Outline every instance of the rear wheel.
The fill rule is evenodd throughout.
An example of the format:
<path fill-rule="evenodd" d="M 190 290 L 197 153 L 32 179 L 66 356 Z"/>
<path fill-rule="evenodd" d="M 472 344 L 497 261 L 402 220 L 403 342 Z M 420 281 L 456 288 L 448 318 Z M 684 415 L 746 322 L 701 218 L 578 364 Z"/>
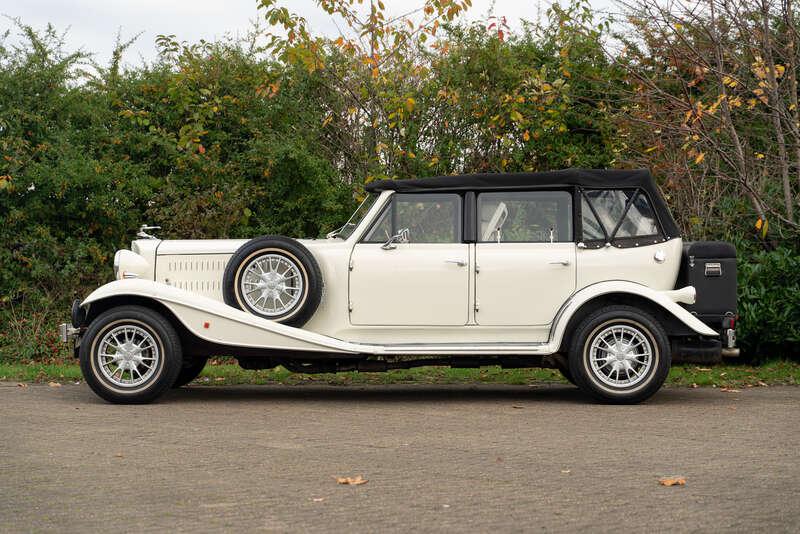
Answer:
<path fill-rule="evenodd" d="M 122 306 L 105 312 L 90 324 L 82 340 L 80 348 L 80 366 L 86 382 L 96 394 L 108 401 L 115 403 L 146 403 L 155 399 L 172 386 L 181 371 L 182 357 L 180 340 L 173 327 L 162 315 L 148 308 L 137 306 Z"/>
<path fill-rule="evenodd" d="M 617 305 L 603 308 L 590 315 L 581 322 L 575 331 L 569 354 L 569 370 L 577 386 L 602 401 L 614 403 L 636 403 L 647 399 L 660 389 L 667 377 L 671 362 L 669 342 L 663 327 L 649 314 L 631 306 Z"/>

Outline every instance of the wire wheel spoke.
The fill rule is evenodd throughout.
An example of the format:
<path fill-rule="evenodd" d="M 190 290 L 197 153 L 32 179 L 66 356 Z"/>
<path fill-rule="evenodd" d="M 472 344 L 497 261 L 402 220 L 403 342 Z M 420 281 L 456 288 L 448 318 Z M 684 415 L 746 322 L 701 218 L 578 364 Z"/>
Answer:
<path fill-rule="evenodd" d="M 245 266 L 239 288 L 242 295 L 248 306 L 258 313 L 268 317 L 284 315 L 294 309 L 301 301 L 304 291 L 304 282 L 301 268 L 297 262 L 285 255 L 276 253 L 267 253 L 252 260 Z"/>
<path fill-rule="evenodd" d="M 636 325 L 624 323 L 620 323 L 598 329 L 591 339 L 588 352 L 589 366 L 595 378 L 605 385 L 619 388 L 632 386 L 639 383 L 647 377 L 653 365 L 653 347 L 649 337 L 644 329 Z"/>
<path fill-rule="evenodd" d="M 136 324 L 126 324 L 109 329 L 97 345 L 96 362 L 104 379 L 116 386 L 126 388 L 137 387 L 149 381 L 155 373 L 161 357 L 154 335 L 143 327 Z"/>

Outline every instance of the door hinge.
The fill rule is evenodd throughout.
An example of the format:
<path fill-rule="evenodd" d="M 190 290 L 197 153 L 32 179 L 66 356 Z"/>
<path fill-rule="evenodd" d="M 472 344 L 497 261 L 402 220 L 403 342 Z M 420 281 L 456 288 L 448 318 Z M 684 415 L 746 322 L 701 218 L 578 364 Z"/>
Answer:
<path fill-rule="evenodd" d="M 349 301 L 348 306 L 349 313 L 353 311 L 353 305 L 352 301 Z"/>
<path fill-rule="evenodd" d="M 354 263 L 352 259 L 351 258 L 348 265 L 349 271 L 352 271 L 354 267 Z"/>
<path fill-rule="evenodd" d="M 474 311 L 477 312 L 479 311 L 479 304 L 477 301 L 475 302 Z"/>
<path fill-rule="evenodd" d="M 480 273 L 480 267 L 476 262 L 475 269 L 475 273 L 478 274 Z"/>

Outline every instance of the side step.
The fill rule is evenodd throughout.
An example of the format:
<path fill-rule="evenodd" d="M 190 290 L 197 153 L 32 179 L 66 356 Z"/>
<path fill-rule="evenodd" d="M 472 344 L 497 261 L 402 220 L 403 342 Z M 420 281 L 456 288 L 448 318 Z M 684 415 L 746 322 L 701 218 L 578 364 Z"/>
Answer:
<path fill-rule="evenodd" d="M 351 371 L 368 372 L 383 372 L 396 369 L 405 369 L 424 366 L 447 366 L 457 368 L 474 368 L 498 365 L 505 368 L 551 367 L 542 357 L 497 358 L 455 357 L 430 358 L 386 361 L 387 360 L 363 359 L 318 360 L 300 360 L 276 358 L 238 358 L 240 366 L 247 370 L 269 369 L 281 365 L 291 371 L 298 373 L 331 373 Z"/>

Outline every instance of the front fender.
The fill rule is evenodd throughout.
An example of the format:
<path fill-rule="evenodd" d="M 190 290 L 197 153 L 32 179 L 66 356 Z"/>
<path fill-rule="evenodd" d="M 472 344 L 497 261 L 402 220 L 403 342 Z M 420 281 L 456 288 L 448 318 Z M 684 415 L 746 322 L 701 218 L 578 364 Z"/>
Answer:
<path fill-rule="evenodd" d="M 658 291 L 637 283 L 626 281 L 607 281 L 588 286 L 575 293 L 561 309 L 554 320 L 550 336 L 550 345 L 554 347 L 560 347 L 570 320 L 580 309 L 586 303 L 598 297 L 610 294 L 627 294 L 644 298 L 658 305 L 697 334 L 718 337 L 719 333 L 710 328 L 689 312 L 678 304 L 678 302 L 693 303 L 695 298 L 695 289 L 691 286 L 669 291 Z"/>
<path fill-rule="evenodd" d="M 335 352 L 351 354 L 361 352 L 360 346 L 313 332 L 285 325 L 253 315 L 210 298 L 154 281 L 139 279 L 115 280 L 93 291 L 81 304 L 82 308 L 111 297 L 137 296 L 157 301 L 170 310 L 189 332 L 201 339 L 222 345 L 295 351 Z"/>

